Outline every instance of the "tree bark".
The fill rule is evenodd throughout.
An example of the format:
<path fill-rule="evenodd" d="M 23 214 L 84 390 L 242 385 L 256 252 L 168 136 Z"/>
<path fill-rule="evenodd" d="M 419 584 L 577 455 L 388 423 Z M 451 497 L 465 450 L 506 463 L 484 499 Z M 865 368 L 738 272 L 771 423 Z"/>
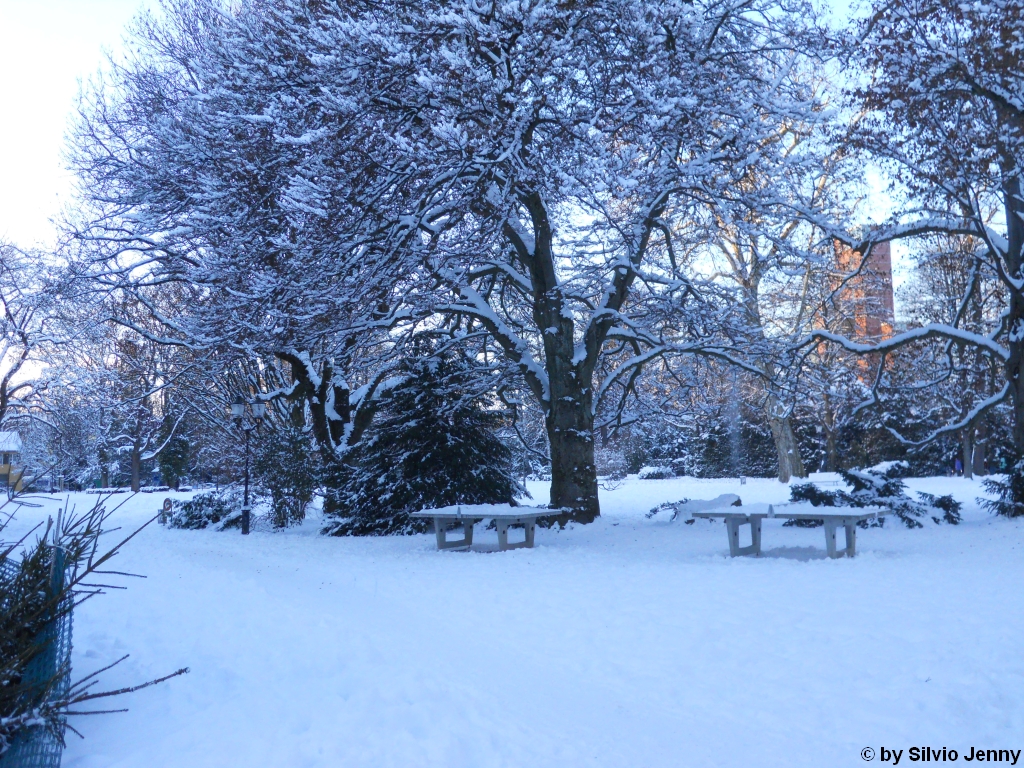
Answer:
<path fill-rule="evenodd" d="M 972 479 L 974 445 L 973 438 L 974 432 L 973 425 L 969 425 L 961 430 L 961 449 L 963 469 L 963 477 L 967 479 Z"/>
<path fill-rule="evenodd" d="M 554 355 L 549 354 L 549 368 L 551 387 L 551 401 L 545 421 L 549 442 L 552 474 L 550 500 L 552 507 L 571 510 L 570 519 L 584 523 L 592 522 L 600 514 L 599 505 L 591 389 L 581 387 L 570 355 L 558 354 L 556 341 Z"/>
<path fill-rule="evenodd" d="M 835 414 L 834 415 L 831 399 L 826 392 L 823 399 L 822 429 L 825 439 L 825 471 L 834 472 L 838 471 L 838 441 Z"/>
<path fill-rule="evenodd" d="M 1024 339 L 1021 334 L 1024 329 L 1024 292 L 1011 285 L 1005 328 L 1009 331 L 1007 335 L 1008 357 L 1005 366 L 1006 379 L 1010 385 L 1010 393 L 1013 415 L 1013 443 L 1016 463 L 1024 459 Z M 1024 198 L 1022 194 L 1019 171 L 1011 173 L 1004 186 L 1004 202 L 1007 226 L 1006 270 L 1011 279 L 1018 280 L 1022 277 L 1022 256 L 1024 252 Z M 1024 506 L 1024 484 L 1011 482 L 1015 504 Z"/>
<path fill-rule="evenodd" d="M 137 493 L 140 491 L 141 483 L 141 452 L 138 446 L 136 445 L 132 447 L 131 456 L 131 486 L 132 492 Z"/>
<path fill-rule="evenodd" d="M 805 478 L 806 474 L 799 450 L 799 446 L 792 428 L 791 420 L 787 417 L 780 418 L 769 418 L 769 425 L 771 429 L 776 449 L 779 469 L 779 482 L 788 483 L 792 477 Z"/>
<path fill-rule="evenodd" d="M 1024 341 L 1012 341 L 1008 343 L 1010 354 L 1005 367 L 1007 379 L 1010 383 L 1010 389 L 1013 418 L 1013 444 L 1016 461 L 1020 461 L 1024 456 Z M 1010 311 L 1011 315 L 1010 326 L 1016 326 L 1024 328 L 1024 300 L 1013 297 L 1010 302 L 1011 306 Z M 1014 500 L 1020 503 L 1024 503 L 1024 498 Z"/>
<path fill-rule="evenodd" d="M 974 475 L 984 476 L 988 474 L 986 467 L 987 439 L 987 426 L 985 418 L 983 416 L 978 422 L 975 434 L 973 453 L 973 465 L 972 470 Z"/>
<path fill-rule="evenodd" d="M 778 480 L 783 483 L 788 483 L 792 477 L 805 478 L 806 474 L 800 453 L 799 445 L 792 427 L 792 423 L 790 417 L 774 395 L 769 395 L 766 405 L 766 413 L 776 450 L 778 463 Z"/>
<path fill-rule="evenodd" d="M 291 371 L 296 387 L 289 397 L 296 401 L 304 401 L 309 409 L 312 432 L 325 461 L 335 461 L 335 451 L 343 444 L 350 446 L 356 445 L 370 426 L 375 415 L 377 406 L 372 396 L 383 380 L 385 374 L 379 373 L 371 383 L 367 394 L 357 407 L 353 407 L 350 402 L 351 391 L 345 386 L 339 386 L 335 378 L 334 362 L 328 360 L 322 361 L 320 372 L 314 375 L 310 367 L 312 363 L 289 352 L 277 352 L 276 356 L 291 366 Z"/>
<path fill-rule="evenodd" d="M 831 472 L 837 472 L 839 468 L 837 438 L 834 430 L 826 429 L 825 435 L 826 461 L 826 471 Z"/>

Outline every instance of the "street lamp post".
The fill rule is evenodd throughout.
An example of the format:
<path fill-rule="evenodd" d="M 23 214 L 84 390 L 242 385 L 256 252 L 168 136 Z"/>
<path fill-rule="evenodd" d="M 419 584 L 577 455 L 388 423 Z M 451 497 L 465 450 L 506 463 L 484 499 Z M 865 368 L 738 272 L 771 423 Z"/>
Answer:
<path fill-rule="evenodd" d="M 258 431 L 265 414 L 266 404 L 261 401 L 254 401 L 248 404 L 253 420 L 252 424 L 246 425 L 244 421 L 247 403 L 242 395 L 237 395 L 231 406 L 231 417 L 244 436 L 245 453 L 244 476 L 244 493 L 242 511 L 241 532 L 244 536 L 250 533 L 250 525 L 251 509 L 249 495 L 249 461 L 250 457 L 249 436 L 254 429 Z"/>

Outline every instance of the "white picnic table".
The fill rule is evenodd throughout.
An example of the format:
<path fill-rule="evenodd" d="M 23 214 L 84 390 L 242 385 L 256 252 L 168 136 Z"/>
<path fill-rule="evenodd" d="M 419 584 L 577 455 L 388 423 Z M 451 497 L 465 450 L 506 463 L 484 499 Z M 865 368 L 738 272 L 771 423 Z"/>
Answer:
<path fill-rule="evenodd" d="M 484 519 L 494 519 L 497 528 L 500 551 L 534 546 L 536 521 L 538 517 L 560 514 L 557 509 L 491 504 L 478 505 L 456 505 L 442 508 L 423 510 L 410 515 L 415 518 L 427 518 L 433 520 L 438 550 L 468 549 L 472 546 L 474 525 Z M 508 541 L 508 527 L 518 524 L 524 525 L 525 533 L 524 541 L 512 543 Z M 448 541 L 446 537 L 448 526 L 454 524 L 463 526 L 463 539 Z"/>
<path fill-rule="evenodd" d="M 721 506 L 716 509 L 706 509 L 708 502 L 691 502 L 679 505 L 679 513 L 689 512 L 693 518 L 711 519 L 722 518 L 726 523 L 729 542 L 730 556 L 752 555 L 757 556 L 761 554 L 762 521 L 766 518 L 775 518 L 795 520 L 820 520 L 824 524 L 827 554 L 829 558 L 854 557 L 856 553 L 856 530 L 859 523 L 884 517 L 889 510 L 878 507 L 815 507 L 808 503 L 756 504 L 745 506 Z M 739 543 L 739 530 L 741 525 L 751 525 L 751 544 L 742 548 Z M 837 530 L 842 527 L 845 532 L 845 549 L 837 549 Z M 689 504 L 699 504 L 700 508 L 689 509 Z"/>

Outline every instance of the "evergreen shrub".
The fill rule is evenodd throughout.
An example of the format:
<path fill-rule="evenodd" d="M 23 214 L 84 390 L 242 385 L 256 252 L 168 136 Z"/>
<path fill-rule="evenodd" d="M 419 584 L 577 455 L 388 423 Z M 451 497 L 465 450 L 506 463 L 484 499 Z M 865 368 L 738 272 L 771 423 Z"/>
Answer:
<path fill-rule="evenodd" d="M 488 407 L 486 393 L 491 383 L 476 376 L 471 363 L 459 354 L 451 352 L 405 360 L 399 370 L 404 380 L 384 396 L 372 434 L 350 450 L 343 465 L 329 470 L 323 513 L 333 520 L 323 531 L 332 535 L 367 535 L 408 534 L 426 531 L 429 522 L 409 517 L 413 511 L 459 504 L 512 503 L 526 491 L 513 474 L 512 452 L 496 434 L 505 422 L 504 414 Z"/>
<path fill-rule="evenodd" d="M 1000 477 L 987 479 L 983 481 L 986 490 L 996 495 L 995 499 L 982 498 L 978 500 L 981 505 L 996 514 L 1012 518 L 1024 515 L 1024 459 L 1015 463 L 1007 475 Z"/>
<path fill-rule="evenodd" d="M 253 476 L 257 479 L 260 494 L 270 500 L 274 528 L 283 528 L 301 522 L 320 485 L 321 480 L 317 462 L 311 461 L 310 457 L 314 451 L 309 435 L 301 428 L 290 425 L 264 433 L 253 465 Z"/>
<path fill-rule="evenodd" d="M 863 470 L 843 470 L 840 474 L 852 490 L 824 490 L 811 483 L 794 485 L 791 490 L 791 501 L 810 502 L 814 506 L 845 507 L 881 507 L 887 509 L 909 528 L 923 527 L 919 518 L 929 517 L 936 523 L 959 524 L 961 504 L 949 495 L 939 497 L 928 493 L 918 492 L 921 502 L 915 501 L 907 494 L 901 477 L 907 469 L 902 462 L 894 462 L 886 467 Z M 805 521 L 788 521 L 786 525 Z M 880 520 L 879 525 L 884 524 L 884 520 Z"/>
<path fill-rule="evenodd" d="M 174 501 L 172 513 L 167 522 L 168 527 L 182 529 L 204 529 L 212 526 L 221 530 L 239 526 L 241 521 L 241 496 L 236 489 L 225 489 L 200 494 L 184 502 Z"/>
<path fill-rule="evenodd" d="M 667 466 L 645 466 L 639 471 L 638 475 L 639 479 L 667 479 L 675 477 L 675 473 L 671 467 Z"/>

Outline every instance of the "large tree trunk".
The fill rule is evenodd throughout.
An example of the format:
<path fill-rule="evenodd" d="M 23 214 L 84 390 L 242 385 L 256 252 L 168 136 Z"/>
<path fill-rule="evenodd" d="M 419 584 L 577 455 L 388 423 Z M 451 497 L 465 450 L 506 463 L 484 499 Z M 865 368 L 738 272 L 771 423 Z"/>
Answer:
<path fill-rule="evenodd" d="M 974 445 L 973 439 L 974 435 L 973 425 L 970 425 L 961 430 L 961 447 L 963 470 L 963 477 L 971 480 L 972 476 Z"/>
<path fill-rule="evenodd" d="M 825 470 L 828 472 L 837 472 L 839 468 L 837 437 L 834 430 L 825 428 L 825 448 L 826 458 Z"/>
<path fill-rule="evenodd" d="M 550 387 L 549 405 L 545 420 L 550 449 L 552 477 L 550 495 L 550 506 L 570 510 L 564 519 L 584 523 L 592 522 L 600 515 L 595 452 L 592 373 L 587 367 L 574 362 L 574 324 L 572 319 L 562 316 L 560 298 L 555 291 L 544 298 L 552 300 L 550 304 L 541 300 L 538 313 L 551 332 L 545 334 L 545 355 Z"/>
<path fill-rule="evenodd" d="M 552 463 L 551 505 L 568 510 L 559 517 L 589 523 L 600 515 L 595 455 L 593 377 L 607 337 L 626 301 L 654 229 L 659 223 L 667 196 L 649 210 L 636 232 L 640 235 L 628 261 L 614 270 L 594 314 L 576 336 L 575 318 L 579 313 L 563 297 L 554 250 L 555 238 L 544 199 L 538 191 L 524 192 L 519 199 L 530 215 L 531 234 L 516 215 L 507 220 L 501 231 L 530 277 L 533 323 L 542 341 L 544 357 L 542 372 L 524 340 L 499 321 L 490 307 L 480 312 L 481 294 L 469 286 L 459 286 L 461 302 L 493 336 L 510 360 L 518 365 L 530 389 L 544 409 Z"/>
<path fill-rule="evenodd" d="M 131 491 L 137 494 L 140 490 L 141 484 L 141 452 L 138 446 L 133 446 L 131 453 Z"/>
<path fill-rule="evenodd" d="M 568 519 L 586 523 L 592 522 L 600 513 L 599 507 L 593 422 L 588 400 L 582 392 L 575 397 L 560 401 L 556 397 L 546 419 L 551 459 L 551 480 L 550 499 L 552 507 L 570 510 Z"/>
<path fill-rule="evenodd" d="M 1006 364 L 1006 376 L 1010 384 L 1012 409 L 1013 413 L 1013 443 L 1016 461 L 1020 461 L 1024 456 L 1024 341 L 1011 341 L 1008 343 L 1010 354 L 1009 359 Z M 1024 299 L 1011 298 L 1011 319 L 1008 323 L 1012 328 L 1015 324 L 1024 328 Z M 1024 504 L 1024 497 L 1015 501 Z"/>
<path fill-rule="evenodd" d="M 1006 380 L 1010 383 L 1010 396 L 1013 413 L 1013 443 L 1016 463 L 1024 459 L 1024 339 L 1021 334 L 1024 329 L 1024 291 L 1011 287 L 1009 294 L 1009 305 L 1005 325 L 1009 330 L 1007 341 L 1009 354 L 1005 367 Z M 1005 184 L 1004 199 L 1007 227 L 1007 247 L 1006 270 L 1011 279 L 1020 280 L 1024 271 L 1021 261 L 1024 254 L 1024 199 L 1021 188 L 1019 172 L 1011 175 Z M 1020 508 L 1024 505 L 1024 482 L 1010 482 L 1013 493 L 1012 501 Z"/>
<path fill-rule="evenodd" d="M 780 482 L 788 483 L 792 477 L 802 478 L 806 477 L 806 472 L 800 455 L 799 446 L 789 417 L 773 418 L 768 418 L 777 453 Z"/>
<path fill-rule="evenodd" d="M 973 474 L 983 476 L 988 474 L 986 465 L 987 443 L 987 422 L 983 416 L 978 422 L 975 436 L 973 454 Z"/>
<path fill-rule="evenodd" d="M 822 428 L 825 440 L 825 472 L 837 472 L 839 467 L 838 456 L 838 442 L 835 416 L 830 397 L 826 393 L 823 400 Z"/>

